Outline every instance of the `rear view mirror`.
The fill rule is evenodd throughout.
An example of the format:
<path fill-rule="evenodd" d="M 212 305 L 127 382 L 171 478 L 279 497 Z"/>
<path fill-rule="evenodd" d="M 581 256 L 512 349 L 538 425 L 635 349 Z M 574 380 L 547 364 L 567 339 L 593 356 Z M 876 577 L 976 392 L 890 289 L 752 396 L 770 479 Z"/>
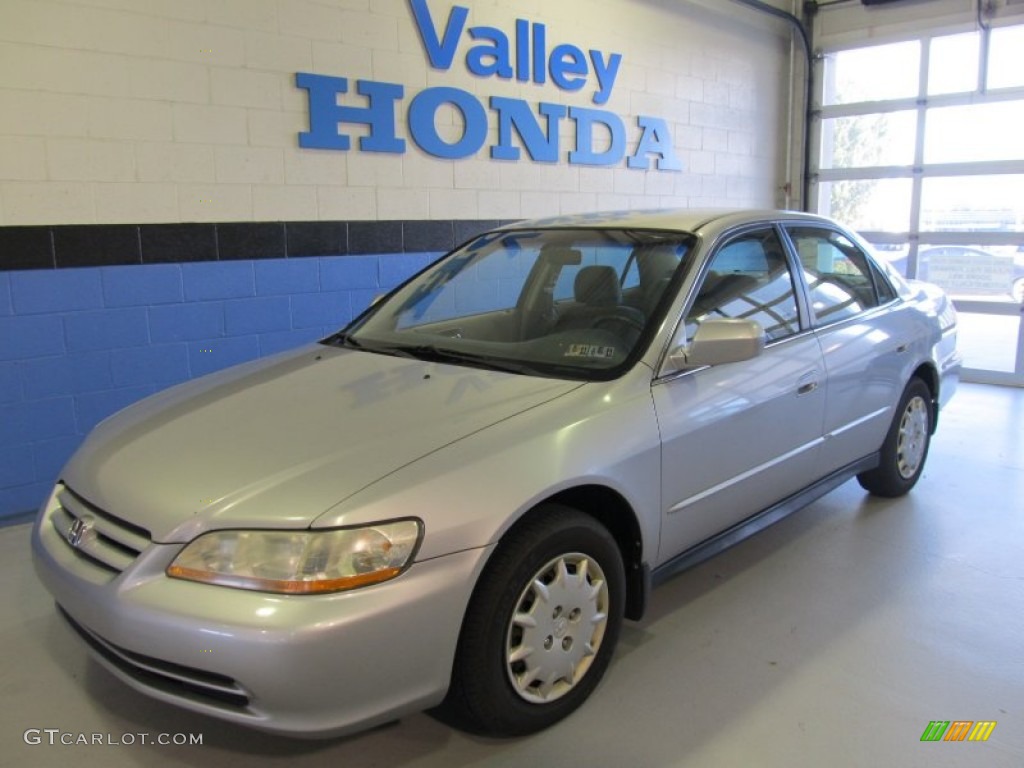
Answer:
<path fill-rule="evenodd" d="M 549 264 L 561 266 L 567 266 L 578 265 L 582 263 L 582 253 L 579 249 L 553 244 L 547 244 L 542 247 L 540 251 L 540 258 Z"/>
<path fill-rule="evenodd" d="M 698 367 L 720 365 L 752 359 L 760 355 L 764 348 L 766 339 L 763 328 L 756 321 L 736 319 L 709 319 L 700 324 L 690 344 L 677 347 L 670 353 L 668 361 L 672 369 L 679 370 Z"/>

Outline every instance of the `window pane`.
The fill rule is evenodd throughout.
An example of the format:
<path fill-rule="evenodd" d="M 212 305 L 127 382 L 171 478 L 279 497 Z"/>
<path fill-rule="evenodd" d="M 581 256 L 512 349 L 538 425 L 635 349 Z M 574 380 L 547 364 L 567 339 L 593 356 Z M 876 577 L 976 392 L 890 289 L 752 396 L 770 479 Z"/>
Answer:
<path fill-rule="evenodd" d="M 912 165 L 914 157 L 916 122 L 916 111 L 901 111 L 892 113 L 874 114 L 828 119 L 822 122 L 822 168 L 842 168 L 899 165 Z"/>
<path fill-rule="evenodd" d="M 921 231 L 1018 231 L 1024 228 L 1024 175 L 1005 175 L 928 178 L 924 179 L 922 189 Z"/>
<path fill-rule="evenodd" d="M 920 41 L 908 41 L 894 44 L 842 51 L 830 55 L 827 60 L 825 104 L 849 103 L 910 97 L 917 96 L 919 88 Z"/>
<path fill-rule="evenodd" d="M 876 243 L 872 242 L 871 245 L 877 260 L 886 262 L 898 272 L 902 277 L 907 277 L 909 246 L 905 243 Z"/>
<path fill-rule="evenodd" d="M 891 283 L 889 278 L 877 264 L 872 264 L 870 267 L 876 290 L 877 298 L 879 304 L 884 304 L 895 299 L 897 295 Z"/>
<path fill-rule="evenodd" d="M 828 182 L 820 184 L 819 195 L 819 211 L 856 230 L 865 231 L 906 232 L 909 228 L 912 183 L 910 179 L 865 179 L 861 180 Z"/>
<path fill-rule="evenodd" d="M 1012 316 L 1000 316 L 987 314 L 958 312 L 957 346 L 964 356 L 964 366 L 968 368 L 1012 373 L 1015 369 L 1015 361 L 1020 322 L 1019 318 Z"/>
<path fill-rule="evenodd" d="M 813 311 L 819 323 L 826 324 L 846 319 L 878 304 L 872 278 L 866 257 L 853 243 L 839 233 L 808 227 L 788 227 L 788 231 L 797 248 L 809 289 Z"/>
<path fill-rule="evenodd" d="M 621 287 L 632 287 L 636 284 L 629 286 L 622 285 L 629 276 L 623 277 L 624 271 L 630 267 L 635 267 L 635 262 L 630 257 L 634 249 L 628 244 L 599 246 L 590 248 L 581 248 L 581 262 L 577 265 L 569 265 L 562 268 L 553 290 L 554 300 L 563 300 L 572 299 L 574 295 L 576 277 L 581 270 L 590 266 L 606 266 L 613 267 L 618 275 L 618 281 Z"/>
<path fill-rule="evenodd" d="M 932 95 L 973 91 L 978 88 L 978 74 L 980 37 L 977 32 L 937 38 L 931 41 L 928 80 L 928 93 Z"/>
<path fill-rule="evenodd" d="M 764 329 L 768 340 L 778 339 L 796 332 L 799 328 L 798 312 L 791 274 L 780 242 L 774 231 L 769 230 L 745 235 L 726 244 L 713 259 L 708 272 L 686 320 L 688 341 L 692 338 L 701 321 L 712 318 L 745 319 L 757 321 Z"/>
<path fill-rule="evenodd" d="M 516 304 L 522 284 L 537 258 L 537 252 L 516 248 L 507 248 L 486 256 L 479 252 L 440 270 L 429 291 L 423 290 L 406 301 L 396 323 L 396 327 L 404 329 L 479 313 L 513 309 Z"/>
<path fill-rule="evenodd" d="M 918 259 L 918 275 L 920 279 L 935 283 L 955 298 L 994 298 L 1011 299 L 1016 281 L 1024 280 L 1024 255 L 1012 246 L 927 245 L 920 248 Z"/>
<path fill-rule="evenodd" d="M 1005 28 L 994 29 L 991 36 L 988 75 L 988 88 L 998 88 L 1024 86 L 1024 25 Z"/>
<path fill-rule="evenodd" d="M 926 118 L 924 159 L 926 163 L 944 163 L 1020 159 L 1024 158 L 1024 141 L 1021 136 L 1024 123 L 1024 101 L 1007 102 L 929 109 Z"/>

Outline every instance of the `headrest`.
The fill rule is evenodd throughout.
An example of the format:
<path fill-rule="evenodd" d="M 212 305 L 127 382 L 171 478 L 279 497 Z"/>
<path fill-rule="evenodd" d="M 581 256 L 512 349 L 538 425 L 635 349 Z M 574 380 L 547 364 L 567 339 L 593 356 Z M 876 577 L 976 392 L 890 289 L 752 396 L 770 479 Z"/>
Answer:
<path fill-rule="evenodd" d="M 574 297 L 576 301 L 591 306 L 613 306 L 621 303 L 621 290 L 617 271 L 612 266 L 588 266 L 583 268 L 577 273 L 574 284 Z"/>

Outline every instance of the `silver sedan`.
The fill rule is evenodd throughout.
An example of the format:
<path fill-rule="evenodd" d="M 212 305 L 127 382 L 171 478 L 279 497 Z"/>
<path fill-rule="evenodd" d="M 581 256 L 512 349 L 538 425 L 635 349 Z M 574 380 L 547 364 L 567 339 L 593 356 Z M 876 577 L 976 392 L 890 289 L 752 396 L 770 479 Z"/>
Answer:
<path fill-rule="evenodd" d="M 436 705 L 447 720 L 476 732 L 505 736 L 532 733 L 568 715 L 592 693 L 612 658 L 622 621 L 641 618 L 652 586 L 770 524 L 855 476 L 870 493 L 896 497 L 919 480 L 940 409 L 954 392 L 960 365 L 953 306 L 937 287 L 905 281 L 873 256 L 858 237 L 826 219 L 786 212 L 671 211 L 578 216 L 515 224 L 475 237 L 380 300 L 343 330 L 313 345 L 187 382 L 134 405 L 97 426 L 65 468 L 33 529 L 36 569 L 67 620 L 107 668 L 130 686 L 171 704 L 268 731 L 298 735 L 341 735 Z"/>

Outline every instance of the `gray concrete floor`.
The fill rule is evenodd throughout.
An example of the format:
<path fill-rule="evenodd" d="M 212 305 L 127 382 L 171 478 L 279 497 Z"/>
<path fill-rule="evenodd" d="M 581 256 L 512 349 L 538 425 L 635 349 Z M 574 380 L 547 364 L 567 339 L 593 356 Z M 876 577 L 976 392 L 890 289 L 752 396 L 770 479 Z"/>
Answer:
<path fill-rule="evenodd" d="M 925 476 L 909 497 L 891 502 L 867 497 L 854 482 L 656 591 L 649 617 L 640 625 L 628 625 L 606 678 L 591 701 L 567 721 L 530 739 L 494 741 L 468 737 L 422 714 L 347 740 L 296 742 L 244 730 L 156 703 L 122 685 L 89 659 L 82 644 L 57 620 L 52 603 L 31 572 L 26 524 L 0 530 L 0 644 L 2 648 L 0 766 L 187 766 L 336 765 L 351 768 L 502 766 L 574 767 L 763 766 L 1016 766 L 1024 765 L 1024 391 L 964 384 L 941 421 Z M 164 733 L 202 734 L 203 746 L 73 745 L 25 744 L 25 729 L 49 729 L 69 734 L 109 734 L 116 743 Z M 999 723 L 986 743 L 920 742 L 930 720 L 990 720 Z"/>

